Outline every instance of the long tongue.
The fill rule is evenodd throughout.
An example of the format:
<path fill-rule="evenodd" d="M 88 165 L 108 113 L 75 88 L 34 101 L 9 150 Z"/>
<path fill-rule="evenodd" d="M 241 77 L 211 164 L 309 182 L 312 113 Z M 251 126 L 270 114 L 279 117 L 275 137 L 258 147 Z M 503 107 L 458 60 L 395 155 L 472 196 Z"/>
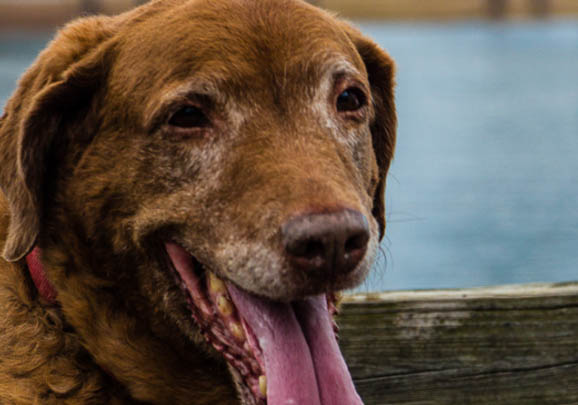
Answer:
<path fill-rule="evenodd" d="M 346 365 L 339 350 L 327 309 L 325 296 L 319 296 L 307 299 L 294 304 L 275 303 L 246 293 L 229 284 L 229 292 L 237 308 L 258 339 L 264 358 L 267 380 L 267 405 L 355 405 L 363 404 L 356 392 Z"/>
<path fill-rule="evenodd" d="M 338 346 L 327 306 L 326 296 L 318 296 L 294 303 L 295 310 L 309 346 L 316 371 L 317 380 L 322 404 L 343 404 L 354 405 L 363 404 L 356 391 L 348 369 Z"/>

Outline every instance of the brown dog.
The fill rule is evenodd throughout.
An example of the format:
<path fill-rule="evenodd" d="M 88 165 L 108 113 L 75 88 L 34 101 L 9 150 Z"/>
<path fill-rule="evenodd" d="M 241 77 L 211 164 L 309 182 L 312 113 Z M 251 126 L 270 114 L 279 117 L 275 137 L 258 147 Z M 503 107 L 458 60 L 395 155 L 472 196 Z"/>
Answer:
<path fill-rule="evenodd" d="M 359 284 L 370 267 L 385 226 L 383 197 L 387 170 L 393 153 L 396 121 L 393 99 L 393 63 L 381 49 L 348 25 L 299 0 L 158 0 L 115 18 L 101 17 L 80 19 L 63 29 L 21 80 L 19 87 L 8 103 L 0 124 L 0 240 L 5 261 L 0 262 L 0 404 L 246 404 L 349 405 L 361 403 L 337 346 L 332 326 L 334 292 Z"/>

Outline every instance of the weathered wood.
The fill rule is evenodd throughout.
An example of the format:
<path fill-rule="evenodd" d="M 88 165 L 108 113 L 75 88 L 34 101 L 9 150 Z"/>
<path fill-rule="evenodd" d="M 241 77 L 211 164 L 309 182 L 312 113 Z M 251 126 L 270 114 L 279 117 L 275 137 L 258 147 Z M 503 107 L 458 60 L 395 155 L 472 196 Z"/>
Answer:
<path fill-rule="evenodd" d="M 578 404 L 578 283 L 550 285 L 533 285 L 462 290 L 399 292 L 349 296 L 345 298 L 340 317 L 341 335 L 340 343 L 359 391 L 366 405 L 404 404 L 421 405 L 462 405 L 469 404 L 516 405 Z"/>

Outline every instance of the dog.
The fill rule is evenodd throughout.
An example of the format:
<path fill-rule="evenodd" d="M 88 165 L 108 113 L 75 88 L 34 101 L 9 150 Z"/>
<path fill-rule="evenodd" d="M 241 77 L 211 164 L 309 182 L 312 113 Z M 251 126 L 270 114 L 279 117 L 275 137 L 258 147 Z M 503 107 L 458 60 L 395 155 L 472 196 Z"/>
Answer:
<path fill-rule="evenodd" d="M 333 323 L 339 291 L 359 285 L 369 271 L 385 229 L 384 196 L 386 177 L 395 147 L 394 63 L 388 54 L 346 22 L 300 0 L 155 0 L 116 17 L 98 16 L 82 18 L 64 26 L 21 79 L 0 120 L 0 245 L 3 259 L 0 263 L 0 404 L 146 404 L 347 405 L 362 404 L 338 347 Z"/>

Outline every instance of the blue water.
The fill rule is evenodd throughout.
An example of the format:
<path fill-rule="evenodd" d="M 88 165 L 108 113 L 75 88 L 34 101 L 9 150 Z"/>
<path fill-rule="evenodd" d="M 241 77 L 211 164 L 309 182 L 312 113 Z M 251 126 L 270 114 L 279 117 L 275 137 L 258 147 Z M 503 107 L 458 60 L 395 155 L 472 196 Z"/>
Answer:
<path fill-rule="evenodd" d="M 386 253 L 364 290 L 459 287 L 528 282 L 578 280 L 578 21 L 506 24 L 486 23 L 414 26 L 406 25 L 363 24 L 363 30 L 375 38 L 396 59 L 398 67 L 397 93 L 399 120 L 397 155 L 390 174 L 387 193 L 388 238 L 383 244 Z"/>
<path fill-rule="evenodd" d="M 486 22 L 418 25 L 383 23 L 360 23 L 361 28 L 383 46 L 398 61 L 397 98 L 399 121 L 397 154 L 388 180 L 387 201 L 388 222 L 387 237 L 375 269 L 362 291 L 397 289 L 464 287 L 510 283 L 578 280 L 578 20 L 517 23 L 492 23 Z M 48 40 L 48 35 L 21 35 L 0 33 L 0 106 L 14 89 L 16 79 Z"/>

